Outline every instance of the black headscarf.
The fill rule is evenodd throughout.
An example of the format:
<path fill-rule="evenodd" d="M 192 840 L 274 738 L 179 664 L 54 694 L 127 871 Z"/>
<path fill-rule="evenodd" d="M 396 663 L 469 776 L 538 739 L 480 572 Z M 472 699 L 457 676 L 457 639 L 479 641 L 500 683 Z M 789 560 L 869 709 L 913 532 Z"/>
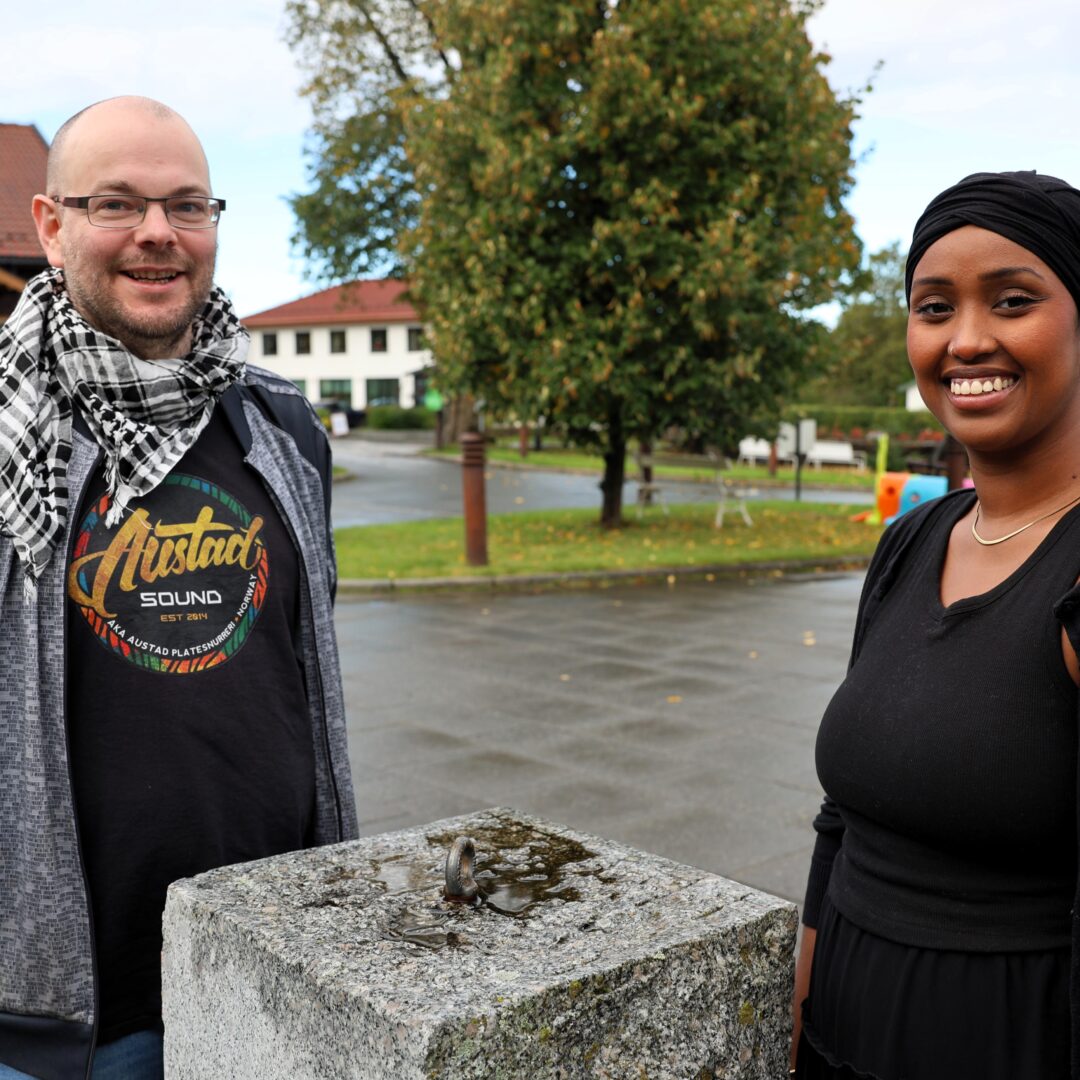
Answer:
<path fill-rule="evenodd" d="M 1031 171 L 972 174 L 935 197 L 926 208 L 916 224 L 906 266 L 905 292 L 909 303 L 914 270 L 927 249 L 945 234 L 967 225 L 974 225 L 999 234 L 1029 250 L 1050 267 L 1066 287 L 1080 310 L 1080 192 L 1063 180 Z"/>

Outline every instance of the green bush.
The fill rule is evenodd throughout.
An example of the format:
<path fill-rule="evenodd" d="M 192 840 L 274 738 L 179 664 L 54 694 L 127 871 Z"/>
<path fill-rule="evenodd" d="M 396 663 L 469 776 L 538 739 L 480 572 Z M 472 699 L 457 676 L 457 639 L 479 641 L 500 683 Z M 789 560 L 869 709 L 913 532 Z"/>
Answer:
<path fill-rule="evenodd" d="M 818 439 L 841 439 L 858 441 L 867 438 L 869 432 L 887 432 L 893 440 L 918 441 L 944 438 L 944 430 L 933 415 L 927 410 L 912 412 L 902 407 L 879 407 L 848 405 L 800 404 L 783 409 L 783 420 L 794 421 L 800 417 L 816 419 Z"/>
<path fill-rule="evenodd" d="M 366 419 L 367 426 L 374 430 L 429 430 L 435 428 L 436 414 L 423 407 L 408 408 L 392 405 L 374 406 L 367 410 Z"/>

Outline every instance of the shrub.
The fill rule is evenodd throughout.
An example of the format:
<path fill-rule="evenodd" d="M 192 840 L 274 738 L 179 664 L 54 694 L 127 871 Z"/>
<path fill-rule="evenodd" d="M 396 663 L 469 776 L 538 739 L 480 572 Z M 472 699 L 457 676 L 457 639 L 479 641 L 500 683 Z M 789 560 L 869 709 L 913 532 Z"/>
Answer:
<path fill-rule="evenodd" d="M 435 427 L 436 418 L 435 413 L 423 407 L 407 408 L 393 405 L 373 406 L 367 410 L 367 426 L 374 430 L 429 430 Z"/>
<path fill-rule="evenodd" d="M 930 412 L 926 410 L 912 412 L 902 407 L 879 407 L 844 405 L 800 404 L 783 409 L 783 419 L 793 421 L 801 417 L 816 419 L 819 439 L 864 440 L 870 431 L 886 431 L 892 440 L 907 441 L 922 441 L 944 438 L 944 431 Z"/>

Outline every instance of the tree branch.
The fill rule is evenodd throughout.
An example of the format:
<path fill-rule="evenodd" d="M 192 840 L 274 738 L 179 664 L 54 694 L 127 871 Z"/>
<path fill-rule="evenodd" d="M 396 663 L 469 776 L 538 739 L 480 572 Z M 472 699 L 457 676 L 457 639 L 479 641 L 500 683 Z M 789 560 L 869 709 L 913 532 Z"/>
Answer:
<path fill-rule="evenodd" d="M 369 28 L 383 50 L 395 73 L 403 85 L 415 92 L 413 80 L 408 73 L 388 37 L 377 24 L 371 13 L 365 0 L 353 0 L 357 8 L 365 20 Z"/>
<path fill-rule="evenodd" d="M 450 62 L 448 57 L 439 44 L 436 29 L 432 19 L 425 8 L 416 0 L 407 0 L 408 5 L 418 14 L 428 28 L 433 48 L 443 62 L 448 80 L 452 80 L 456 72 Z"/>

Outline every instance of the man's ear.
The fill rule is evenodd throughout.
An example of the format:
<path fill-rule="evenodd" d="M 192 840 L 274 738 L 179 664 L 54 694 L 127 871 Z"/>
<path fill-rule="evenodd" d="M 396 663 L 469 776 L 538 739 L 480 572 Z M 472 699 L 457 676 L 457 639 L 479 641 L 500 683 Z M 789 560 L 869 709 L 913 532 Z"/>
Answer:
<path fill-rule="evenodd" d="M 50 264 L 55 267 L 62 267 L 64 263 L 60 241 L 60 232 L 62 223 L 59 205 L 47 196 L 38 194 L 33 197 L 32 212 L 40 243 Z"/>

